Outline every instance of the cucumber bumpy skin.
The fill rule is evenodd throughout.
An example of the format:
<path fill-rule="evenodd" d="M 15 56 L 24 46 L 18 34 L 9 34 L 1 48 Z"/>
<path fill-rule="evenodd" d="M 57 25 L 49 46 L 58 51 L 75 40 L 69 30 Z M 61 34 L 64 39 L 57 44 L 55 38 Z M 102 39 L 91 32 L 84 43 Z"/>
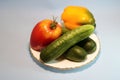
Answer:
<path fill-rule="evenodd" d="M 89 25 L 84 25 L 77 28 L 73 30 L 67 32 L 54 41 L 41 51 L 40 57 L 43 62 L 48 62 L 58 58 L 60 56 L 72 46 L 84 39 L 91 35 L 94 31 L 94 26 L 92 25 L 87 24 Z"/>

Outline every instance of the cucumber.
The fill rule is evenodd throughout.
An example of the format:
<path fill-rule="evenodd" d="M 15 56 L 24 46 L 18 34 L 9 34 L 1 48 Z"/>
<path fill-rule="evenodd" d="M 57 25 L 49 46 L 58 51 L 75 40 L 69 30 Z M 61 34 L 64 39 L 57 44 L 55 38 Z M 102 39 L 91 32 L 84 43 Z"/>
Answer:
<path fill-rule="evenodd" d="M 66 50 L 65 57 L 65 58 L 72 61 L 79 62 L 85 60 L 86 58 L 87 52 L 81 47 L 76 45 L 72 47 L 67 51 Z"/>
<path fill-rule="evenodd" d="M 53 60 L 59 57 L 60 56 L 71 47 L 82 40 L 83 40 L 89 36 L 91 35 L 89 34 L 92 34 L 94 30 L 94 26 L 92 25 L 84 25 L 82 26 L 81 26 L 73 30 L 67 32 L 51 43 L 45 48 L 41 51 L 40 57 L 43 62 L 48 62 Z"/>
<path fill-rule="evenodd" d="M 92 39 L 88 37 L 89 38 L 87 38 L 83 40 L 76 44 L 84 48 L 88 53 L 89 54 L 93 53 L 96 49 L 96 44 Z"/>
<path fill-rule="evenodd" d="M 93 40 L 89 37 L 81 41 L 76 44 L 77 45 L 85 49 L 89 55 L 90 54 L 93 53 L 96 49 L 96 44 L 94 40 Z M 71 31 L 65 27 L 62 27 L 62 30 L 63 34 L 67 32 L 67 31 Z"/>

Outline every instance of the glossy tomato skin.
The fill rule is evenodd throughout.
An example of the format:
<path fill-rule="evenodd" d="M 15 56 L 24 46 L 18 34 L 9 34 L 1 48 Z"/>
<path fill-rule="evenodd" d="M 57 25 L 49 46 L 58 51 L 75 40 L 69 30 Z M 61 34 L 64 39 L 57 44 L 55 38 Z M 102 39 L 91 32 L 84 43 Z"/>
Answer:
<path fill-rule="evenodd" d="M 54 21 L 52 20 L 46 19 L 44 20 L 43 20 L 37 23 L 35 27 L 33 29 L 31 35 L 30 41 L 30 45 L 34 50 L 39 51 L 41 50 L 49 44 L 60 36 L 62 32 L 61 25 Z M 55 26 L 52 25 L 53 23 L 54 25 Z"/>

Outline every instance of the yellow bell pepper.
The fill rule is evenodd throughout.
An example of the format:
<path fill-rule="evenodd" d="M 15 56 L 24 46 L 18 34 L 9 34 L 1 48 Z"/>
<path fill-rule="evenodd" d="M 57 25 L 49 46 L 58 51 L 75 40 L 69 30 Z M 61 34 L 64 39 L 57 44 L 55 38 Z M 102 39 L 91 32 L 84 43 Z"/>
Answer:
<path fill-rule="evenodd" d="M 92 14 L 87 8 L 79 6 L 67 6 L 64 10 L 61 16 L 61 18 L 63 21 L 65 26 L 69 29 L 74 29 L 82 25 L 86 24 L 90 24 L 95 25 L 95 20 Z"/>

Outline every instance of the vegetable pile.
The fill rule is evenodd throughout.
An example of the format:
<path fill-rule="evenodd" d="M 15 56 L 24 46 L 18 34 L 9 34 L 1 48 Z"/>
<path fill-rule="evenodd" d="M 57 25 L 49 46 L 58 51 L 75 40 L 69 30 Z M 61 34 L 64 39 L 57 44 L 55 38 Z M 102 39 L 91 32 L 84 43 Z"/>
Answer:
<path fill-rule="evenodd" d="M 32 31 L 30 39 L 30 47 L 34 50 L 42 52 L 40 54 L 40 58 L 41 58 L 43 62 L 49 62 L 53 60 L 55 60 L 62 56 L 66 59 L 73 61 L 80 62 L 85 60 L 87 55 L 92 54 L 96 49 L 96 44 L 89 36 L 94 32 L 95 28 L 95 21 L 94 17 L 90 11 L 87 8 L 79 6 L 67 6 L 64 10 L 62 14 L 61 15 L 61 20 L 64 22 L 60 24 L 56 21 L 55 17 L 53 20 L 47 19 L 42 20 L 36 24 Z"/>

